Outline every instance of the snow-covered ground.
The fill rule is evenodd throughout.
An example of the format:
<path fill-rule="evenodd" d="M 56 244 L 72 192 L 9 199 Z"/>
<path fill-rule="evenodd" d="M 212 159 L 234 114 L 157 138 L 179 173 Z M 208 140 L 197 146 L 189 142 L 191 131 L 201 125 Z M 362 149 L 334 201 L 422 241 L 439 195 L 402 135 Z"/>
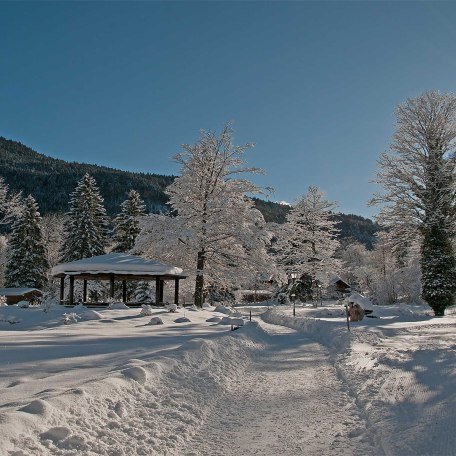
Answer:
<path fill-rule="evenodd" d="M 398 455 L 427 454 L 443 455 L 456 454 L 456 438 L 451 429 L 456 421 L 456 398 L 455 315 L 435 319 L 427 315 L 429 308 L 396 306 L 376 308 L 377 319 L 366 318 L 347 331 L 343 308 L 333 303 L 325 303 L 323 308 L 298 307 L 296 318 L 289 307 L 272 308 L 261 317 L 259 307 L 253 311 L 253 322 L 231 332 L 229 326 L 206 320 L 227 315 L 210 309 L 184 311 L 190 322 L 175 323 L 184 315 L 183 309 L 170 313 L 155 308 L 150 316 L 141 316 L 138 309 L 99 310 L 95 312 L 79 307 L 71 310 L 55 308 L 46 313 L 41 309 L 0 308 L 0 455 L 217 455 L 378 454 Z M 75 323 L 62 324 L 63 312 L 76 312 Z M 160 317 L 164 324 L 148 325 L 152 317 Z M 250 308 L 240 308 L 243 314 L 248 314 Z"/>

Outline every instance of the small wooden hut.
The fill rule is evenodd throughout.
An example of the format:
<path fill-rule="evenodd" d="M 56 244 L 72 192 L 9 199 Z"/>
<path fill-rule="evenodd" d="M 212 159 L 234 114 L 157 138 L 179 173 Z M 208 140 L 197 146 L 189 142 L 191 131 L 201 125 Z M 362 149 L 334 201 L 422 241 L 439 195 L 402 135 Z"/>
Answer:
<path fill-rule="evenodd" d="M 16 304 L 21 301 L 32 301 L 43 296 L 43 293 L 39 289 L 33 288 L 0 288 L 0 296 L 6 296 L 6 303 L 9 305 Z"/>
<path fill-rule="evenodd" d="M 107 254 L 60 264 L 53 268 L 51 274 L 55 278 L 60 278 L 60 301 L 64 304 L 65 288 L 65 279 L 69 278 L 69 298 L 67 303 L 70 305 L 74 304 L 74 286 L 75 280 L 83 280 L 83 303 L 87 302 L 87 281 L 92 280 L 110 281 L 110 298 L 114 297 L 115 282 L 119 280 L 122 284 L 122 301 L 127 302 L 127 281 L 155 281 L 155 304 L 163 303 L 163 293 L 165 281 L 174 281 L 174 303 L 179 304 L 179 281 L 186 278 L 181 268 L 164 264 L 155 260 L 122 253 L 111 253 Z"/>

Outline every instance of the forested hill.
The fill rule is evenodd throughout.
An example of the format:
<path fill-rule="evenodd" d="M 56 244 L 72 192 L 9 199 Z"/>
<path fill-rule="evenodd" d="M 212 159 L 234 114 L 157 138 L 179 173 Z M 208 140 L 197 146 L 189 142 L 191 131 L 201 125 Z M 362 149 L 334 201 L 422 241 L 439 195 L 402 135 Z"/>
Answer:
<path fill-rule="evenodd" d="M 340 231 L 340 239 L 355 239 L 363 244 L 370 249 L 375 242 L 375 234 L 381 229 L 379 225 L 371 220 L 358 215 L 338 213 L 333 216 L 339 221 L 337 227 Z M 266 220 L 277 223 L 284 223 L 287 215 L 290 209 L 290 206 L 274 202 L 266 201 L 258 199 L 254 199 L 257 207 L 263 214 Z"/>
<path fill-rule="evenodd" d="M 74 189 L 77 183 L 84 174 L 88 172 L 95 178 L 102 194 L 105 199 L 105 205 L 109 214 L 114 214 L 118 212 L 120 203 L 124 201 L 129 190 L 134 189 L 138 191 L 144 199 L 149 211 L 156 212 L 163 209 L 167 200 L 164 190 L 173 180 L 172 176 L 161 175 L 123 171 L 101 166 L 66 161 L 53 158 L 40 154 L 20 143 L 0 137 L 0 174 L 9 185 L 11 189 L 23 191 L 25 195 L 32 194 L 38 202 L 41 213 L 66 212 L 68 208 L 69 195 Z"/>
<path fill-rule="evenodd" d="M 135 189 L 140 193 L 150 212 L 159 212 L 166 209 L 167 198 L 164 192 L 165 188 L 173 181 L 174 177 L 154 174 L 129 172 L 101 166 L 66 161 L 49 157 L 39 153 L 18 142 L 0 137 L 0 173 L 12 190 L 21 191 L 26 195 L 32 194 L 38 202 L 42 214 L 68 211 L 69 196 L 82 176 L 88 172 L 95 178 L 105 199 L 105 206 L 110 215 L 116 214 L 119 210 L 119 206 L 130 189 Z M 341 238 L 353 237 L 370 248 L 374 240 L 374 234 L 380 228 L 370 220 L 360 216 L 339 214 Z M 256 206 L 263 213 L 265 220 L 278 223 L 283 223 L 289 210 L 289 206 L 263 200 L 255 199 Z"/>

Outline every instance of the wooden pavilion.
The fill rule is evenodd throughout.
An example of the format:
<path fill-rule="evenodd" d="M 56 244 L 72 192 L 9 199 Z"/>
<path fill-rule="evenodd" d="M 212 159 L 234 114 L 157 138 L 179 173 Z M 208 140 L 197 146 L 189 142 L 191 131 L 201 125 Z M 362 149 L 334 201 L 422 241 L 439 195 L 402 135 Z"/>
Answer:
<path fill-rule="evenodd" d="M 92 280 L 110 281 L 110 297 L 114 298 L 115 281 L 122 281 L 122 301 L 127 302 L 127 281 L 155 281 L 155 304 L 163 303 L 164 281 L 174 281 L 174 303 L 179 304 L 179 281 L 186 278 L 181 268 L 167 265 L 152 259 L 148 259 L 123 253 L 111 253 L 107 254 L 60 264 L 54 267 L 51 272 L 52 277 L 60 279 L 60 302 L 65 303 L 65 279 L 69 278 L 69 295 L 68 304 L 74 305 L 74 288 L 75 280 L 83 280 L 83 303 L 87 302 L 87 281 Z"/>

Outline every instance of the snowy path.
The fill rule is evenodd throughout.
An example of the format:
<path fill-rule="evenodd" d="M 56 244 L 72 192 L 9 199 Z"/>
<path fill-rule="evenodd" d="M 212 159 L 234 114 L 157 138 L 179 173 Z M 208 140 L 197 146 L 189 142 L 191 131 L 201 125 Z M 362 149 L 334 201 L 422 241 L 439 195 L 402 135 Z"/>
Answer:
<path fill-rule="evenodd" d="M 235 389 L 222 396 L 209 415 L 200 431 L 182 452 L 187 455 L 225 455 L 229 454 L 273 456 L 280 455 L 352 455 L 356 454 L 367 455 L 379 452 L 370 448 L 370 439 L 366 438 L 365 425 L 358 414 L 354 401 L 347 395 L 330 362 L 327 351 L 319 344 L 288 328 L 261 323 L 268 334 L 266 347 L 259 352 Z"/>

